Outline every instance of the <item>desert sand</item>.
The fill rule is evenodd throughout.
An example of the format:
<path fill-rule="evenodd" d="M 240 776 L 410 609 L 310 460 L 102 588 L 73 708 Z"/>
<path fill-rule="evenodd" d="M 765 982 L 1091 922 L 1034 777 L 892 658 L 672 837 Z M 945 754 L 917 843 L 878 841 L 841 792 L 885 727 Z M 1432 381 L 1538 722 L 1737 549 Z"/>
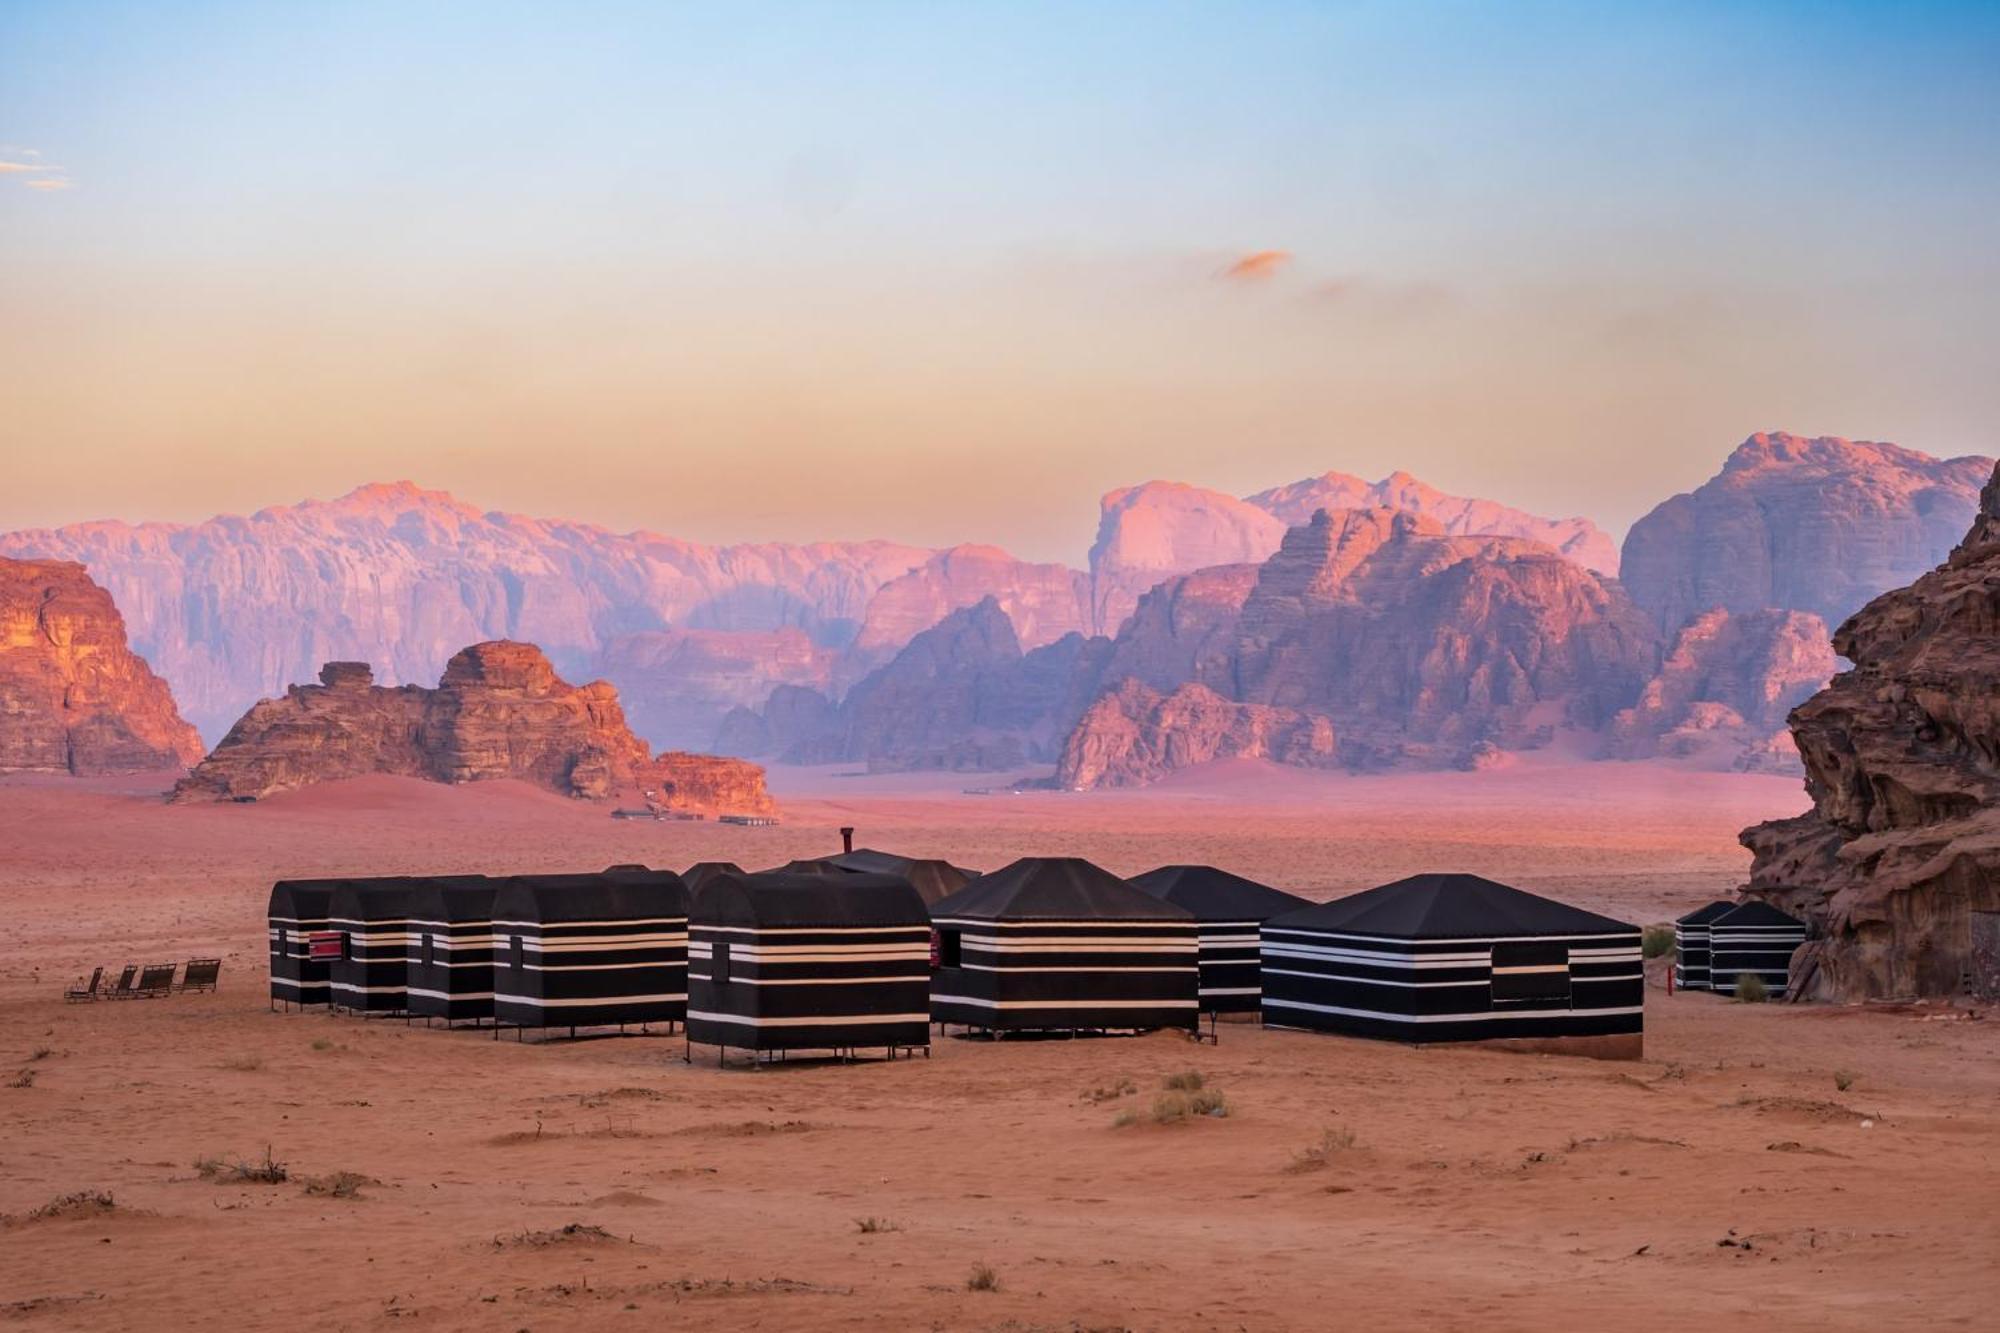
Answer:
<path fill-rule="evenodd" d="M 28 1327 L 811 1328 L 1788 1328 L 1991 1327 L 2000 1268 L 2000 1025 L 1947 1006 L 1844 1008 L 1733 1005 L 1717 997 L 1649 992 L 1645 1060 L 1632 1062 L 1400 1046 L 1226 1024 L 1215 1047 L 1175 1037 L 991 1044 L 941 1038 L 929 1060 L 718 1070 L 664 1035 L 524 1045 L 478 1033 L 267 1009 L 262 910 L 271 879 L 298 874 L 552 870 L 724 858 L 755 867 L 831 850 L 844 823 L 866 844 L 991 868 L 1024 853 L 1079 854 L 1128 874 L 1168 860 L 1205 860 L 1321 898 L 1422 869 L 1468 869 L 1639 921 L 1662 921 L 1742 881 L 1738 827 L 1805 806 L 1795 779 L 1549 760 L 1490 773 L 1358 778 L 1230 765 L 1133 793 L 968 795 L 964 779 L 775 770 L 781 828 L 612 821 L 597 807 L 505 782 L 455 789 L 390 778 L 338 783 L 249 806 L 166 807 L 162 780 L 0 779 L 0 1213 L 0 1315 Z M 89 967 L 213 954 L 226 959 L 218 994 L 67 1007 L 61 987 Z M 1150 1113 L 1163 1079 L 1192 1069 L 1227 1098 L 1228 1116 L 1157 1125 Z M 42 1211 L 64 1196 L 102 1192 L 112 1201 Z M 238 1179 L 269 1154 L 285 1180 Z"/>

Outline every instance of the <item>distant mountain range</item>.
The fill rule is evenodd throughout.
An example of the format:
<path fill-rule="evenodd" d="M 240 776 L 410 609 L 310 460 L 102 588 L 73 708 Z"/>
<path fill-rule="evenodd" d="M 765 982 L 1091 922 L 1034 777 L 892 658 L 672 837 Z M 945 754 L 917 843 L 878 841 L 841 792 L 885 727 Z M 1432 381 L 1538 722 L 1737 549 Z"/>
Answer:
<path fill-rule="evenodd" d="M 340 659 L 372 662 L 385 681 L 431 682 L 464 644 L 501 638 L 539 644 L 565 678 L 611 680 L 636 731 L 656 745 L 903 767 L 991 768 L 1061 760 L 1067 782 L 1139 782 L 1210 749 L 1351 766 L 1482 763 L 1566 731 L 1589 735 L 1607 755 L 1726 753 L 1746 763 L 1781 762 L 1782 711 L 1832 674 L 1825 624 L 1937 563 L 1969 522 L 1991 459 L 1937 460 L 1897 446 L 1770 434 L 1747 439 L 1708 484 L 1663 503 L 1633 527 L 1622 552 L 1587 518 L 1548 519 L 1485 500 L 1448 496 L 1401 472 L 1374 484 L 1336 472 L 1243 497 L 1155 480 L 1105 495 L 1088 571 L 1022 561 L 990 545 L 932 549 L 883 541 L 719 546 L 488 511 L 404 482 L 192 525 L 106 521 L 0 535 L 0 557 L 78 560 L 114 596 L 138 653 L 170 684 L 183 712 L 212 742 L 252 704 Z M 1187 687 L 1204 692 L 1200 707 L 1161 706 Z M 1130 733 L 1117 759 L 1105 728 Z"/>

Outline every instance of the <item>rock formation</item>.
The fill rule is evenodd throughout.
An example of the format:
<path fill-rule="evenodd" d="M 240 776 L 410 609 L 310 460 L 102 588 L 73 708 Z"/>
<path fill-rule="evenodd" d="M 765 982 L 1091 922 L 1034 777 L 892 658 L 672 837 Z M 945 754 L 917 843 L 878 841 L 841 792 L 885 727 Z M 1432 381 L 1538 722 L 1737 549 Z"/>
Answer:
<path fill-rule="evenodd" d="M 655 757 L 627 726 L 614 687 L 601 681 L 578 687 L 560 680 L 546 656 L 533 644 L 494 640 L 462 649 L 451 658 L 436 688 L 376 686 L 367 663 L 331 662 L 322 667 L 317 685 L 291 686 L 283 697 L 258 702 L 176 789 L 176 799 L 254 800 L 321 781 L 382 773 L 453 783 L 512 777 L 577 798 L 602 798 L 635 788 L 668 807 L 752 813 L 770 809 L 760 768 L 739 760 L 675 753 Z"/>
<path fill-rule="evenodd" d="M 1031 650 L 1073 633 L 1089 633 L 1092 624 L 1088 576 L 1059 564 L 1036 564 L 1020 560 L 993 546 L 962 545 L 937 553 L 922 565 L 880 587 L 869 602 L 854 648 L 859 661 L 870 666 L 894 655 L 920 633 L 938 624 L 953 612 L 992 598 L 1008 619 L 1022 647 Z"/>
<path fill-rule="evenodd" d="M 1668 634 L 1713 607 L 1737 611 L 1802 610 L 1837 625 L 1878 593 L 1904 585 L 1943 559 L 1974 516 L 1980 487 L 1995 462 L 1974 456 L 1941 461 L 1894 445 L 1774 433 L 1753 435 L 1733 452 L 1719 474 L 1694 491 L 1663 502 L 1633 526 L 1624 544 L 1620 577 L 1636 603 Z"/>
<path fill-rule="evenodd" d="M 1625 758 L 1708 756 L 1714 762 L 1757 771 L 1801 771 L 1784 723 L 1788 711 L 1826 683 L 1839 668 L 1825 626 L 1817 617 L 1804 612 L 1769 610 L 1733 614 L 1718 607 L 1696 618 L 1679 631 L 1656 676 L 1646 686 L 1635 705 L 1613 718 L 1607 752 Z"/>
<path fill-rule="evenodd" d="M 843 653 L 816 641 L 803 629 L 788 627 L 771 630 L 656 630 L 620 635 L 608 641 L 596 659 L 593 673 L 616 684 L 633 731 L 660 746 L 697 747 L 710 744 L 723 717 L 738 708 L 754 708 L 783 686 L 824 692 L 832 690 Z M 722 753 L 758 754 L 724 747 Z"/>
<path fill-rule="evenodd" d="M 1290 709 L 1229 701 L 1200 684 L 1186 684 L 1166 695 L 1130 678 L 1094 702 L 1064 742 L 1054 781 L 1059 788 L 1075 790 L 1140 786 L 1176 770 L 1223 758 L 1260 758 L 1298 767 L 1331 767 L 1339 762 L 1333 725 L 1327 718 Z"/>
<path fill-rule="evenodd" d="M 1808 919 L 1826 942 L 1815 991 L 1833 999 L 1957 993 L 1971 964 L 1973 914 L 2000 912 L 2000 471 L 1987 482 L 1971 530 L 1943 564 L 1908 587 L 1876 598 L 1835 631 L 1833 648 L 1855 665 L 1791 713 L 1791 723 L 1814 808 L 1808 814 L 1752 827 L 1741 836 L 1754 857 L 1748 893 Z"/>
<path fill-rule="evenodd" d="M 167 685 L 128 647 L 124 622 L 110 594 L 74 562 L 0 560 L 0 772 L 35 771 L 88 775 L 184 768 L 198 761 L 203 750 L 197 733 L 181 718 Z"/>

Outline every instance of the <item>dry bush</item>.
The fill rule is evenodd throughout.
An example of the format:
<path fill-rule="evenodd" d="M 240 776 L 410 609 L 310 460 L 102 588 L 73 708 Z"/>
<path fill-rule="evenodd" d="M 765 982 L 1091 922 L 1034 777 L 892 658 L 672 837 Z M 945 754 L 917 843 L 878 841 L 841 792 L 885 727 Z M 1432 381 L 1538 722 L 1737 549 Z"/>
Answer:
<path fill-rule="evenodd" d="M 1000 1290 L 1000 1283 L 995 1270 L 988 1265 L 982 1263 L 974 1265 L 965 1285 L 967 1290 L 982 1292 L 996 1292 Z"/>
<path fill-rule="evenodd" d="M 902 1227 L 892 1220 L 872 1215 L 854 1219 L 857 1230 L 862 1234 L 872 1234 L 901 1231 Z"/>
<path fill-rule="evenodd" d="M 1086 1091 L 1080 1095 L 1083 1099 L 1093 1104 L 1099 1104 L 1137 1093 L 1137 1084 L 1128 1078 L 1120 1078 L 1113 1083 Z"/>
<path fill-rule="evenodd" d="M 1295 1153 L 1286 1171 L 1296 1174 L 1324 1170 L 1337 1157 L 1356 1147 L 1356 1134 L 1350 1129 L 1336 1126 L 1324 1129 L 1318 1140 Z"/>
<path fill-rule="evenodd" d="M 219 1184 L 249 1183 L 268 1184 L 282 1184 L 289 1179 L 287 1165 L 274 1159 L 271 1148 L 267 1145 L 263 1161 L 254 1163 L 242 1161 L 228 1162 L 216 1157 L 199 1158 L 193 1166 L 202 1179 Z"/>
<path fill-rule="evenodd" d="M 28 1062 L 32 1063 L 47 1059 L 55 1053 L 53 1047 L 46 1045 L 42 1045 L 33 1049 L 28 1056 Z"/>
<path fill-rule="evenodd" d="M 1226 1117 L 1228 1113 L 1225 1095 L 1218 1089 L 1204 1089 L 1196 1091 L 1165 1091 L 1156 1096 L 1152 1109 L 1152 1120 L 1158 1124 L 1180 1123 L 1197 1116 Z"/>
<path fill-rule="evenodd" d="M 574 1222 L 552 1230 L 522 1231 L 510 1237 L 496 1237 L 493 1244 L 497 1247 L 510 1247 L 541 1248 L 559 1245 L 582 1243 L 614 1242 L 617 1238 L 599 1226 Z"/>
<path fill-rule="evenodd" d="M 219 1067 L 224 1070 L 238 1072 L 259 1072 L 266 1066 L 262 1057 L 253 1054 L 239 1056 L 223 1061 Z"/>
<path fill-rule="evenodd" d="M 1198 1092 L 1205 1086 L 1205 1078 L 1199 1071 L 1190 1070 L 1168 1076 L 1162 1080 L 1162 1088 L 1171 1091 Z"/>
<path fill-rule="evenodd" d="M 100 1215 L 119 1210 L 110 1191 L 79 1191 L 59 1196 L 36 1208 L 26 1215 L 28 1220 L 52 1220 L 71 1217 Z"/>
<path fill-rule="evenodd" d="M 303 1178 L 304 1193 L 308 1195 L 344 1199 L 359 1198 L 362 1186 L 381 1183 L 362 1174 L 342 1170 L 326 1176 Z"/>
<path fill-rule="evenodd" d="M 33 1087 L 37 1076 L 37 1071 L 31 1068 L 24 1068 L 9 1082 L 8 1087 L 19 1089 L 25 1089 Z"/>
<path fill-rule="evenodd" d="M 1744 972 L 1738 975 L 1733 994 L 1735 1001 L 1739 1003 L 1764 1003 L 1768 998 L 1768 989 L 1762 978 L 1753 973 Z"/>
<path fill-rule="evenodd" d="M 1856 1080 L 1857 1075 L 1851 1071 L 1845 1070 L 1839 1070 L 1834 1073 L 1833 1080 L 1837 1090 L 1843 1092 L 1848 1091 Z"/>
<path fill-rule="evenodd" d="M 1669 956 L 1676 952 L 1675 929 L 1672 924 L 1655 924 L 1644 927 L 1642 931 L 1642 956 L 1647 959 Z"/>

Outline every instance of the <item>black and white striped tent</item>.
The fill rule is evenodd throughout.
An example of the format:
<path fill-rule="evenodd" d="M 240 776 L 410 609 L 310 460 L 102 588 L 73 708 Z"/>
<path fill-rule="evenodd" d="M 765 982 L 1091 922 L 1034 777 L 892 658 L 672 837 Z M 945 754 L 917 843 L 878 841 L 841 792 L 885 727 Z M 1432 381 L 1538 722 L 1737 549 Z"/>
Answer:
<path fill-rule="evenodd" d="M 1131 878 L 1130 885 L 1152 896 L 1189 910 L 1197 921 L 1200 1011 L 1207 1013 L 1258 1013 L 1260 1009 L 1260 925 L 1269 918 L 1311 905 L 1306 899 L 1207 865 L 1167 865 Z"/>
<path fill-rule="evenodd" d="M 334 1008 L 366 1013 L 400 1014 L 407 1011 L 408 916 L 413 882 L 405 877 L 342 880 L 334 890 L 328 906 L 328 929 L 339 934 L 339 950 L 330 967 L 330 1002 Z"/>
<path fill-rule="evenodd" d="M 928 906 L 955 892 L 976 877 L 975 873 L 940 859 L 915 858 L 864 848 L 825 858 L 825 863 L 846 872 L 896 876 L 908 881 Z"/>
<path fill-rule="evenodd" d="M 673 872 L 620 869 L 598 874 L 517 876 L 499 885 L 493 905 L 495 1021 L 520 1028 L 584 1028 L 680 1022 L 685 1016 L 688 896 L 683 880 Z"/>
<path fill-rule="evenodd" d="M 482 876 L 427 877 L 413 881 L 408 904 L 407 1007 L 410 1014 L 452 1022 L 489 1020 L 493 1015 L 493 905 L 498 882 Z"/>
<path fill-rule="evenodd" d="M 890 1055 L 929 1046 L 929 921 L 917 892 L 900 878 L 844 873 L 834 876 L 766 873 L 716 876 L 695 896 L 690 915 L 688 1042 L 754 1051 L 886 1049 Z"/>
<path fill-rule="evenodd" d="M 1417 1043 L 1503 1039 L 1621 1055 L 1638 1055 L 1643 1025 L 1643 977 L 1639 928 L 1468 874 L 1424 874 L 1273 918 L 1262 928 L 1263 1010 L 1266 1023 Z"/>
<path fill-rule="evenodd" d="M 1674 983 L 1679 990 L 1711 990 L 1711 958 L 1710 925 L 1716 918 L 1734 909 L 1736 903 L 1718 900 L 1677 919 L 1675 923 L 1675 946 Z"/>
<path fill-rule="evenodd" d="M 690 895 L 696 893 L 711 879 L 720 874 L 740 874 L 745 873 L 737 863 L 722 861 L 704 861 L 695 863 L 682 872 L 682 877 Z"/>
<path fill-rule="evenodd" d="M 1791 955 L 1805 940 L 1808 932 L 1804 923 L 1765 902 L 1753 901 L 1734 906 L 1709 922 L 1711 957 L 1711 989 L 1733 994 L 1742 975 L 1755 975 L 1763 982 L 1770 998 L 1782 998 L 1788 989 Z"/>
<path fill-rule="evenodd" d="M 977 879 L 931 907 L 936 965 L 932 983 L 931 1014 L 935 1021 L 990 1031 L 1092 1031 L 1195 1027 L 1198 1019 L 1198 939 L 1193 913 L 1147 894 L 1091 863 L 1076 858 L 1025 858 Z"/>
<path fill-rule="evenodd" d="M 321 879 L 281 880 L 272 886 L 268 907 L 271 1000 L 281 1005 L 319 1006 L 329 1003 L 331 957 L 313 955 L 313 936 L 328 934 L 329 905 L 339 880 Z"/>

